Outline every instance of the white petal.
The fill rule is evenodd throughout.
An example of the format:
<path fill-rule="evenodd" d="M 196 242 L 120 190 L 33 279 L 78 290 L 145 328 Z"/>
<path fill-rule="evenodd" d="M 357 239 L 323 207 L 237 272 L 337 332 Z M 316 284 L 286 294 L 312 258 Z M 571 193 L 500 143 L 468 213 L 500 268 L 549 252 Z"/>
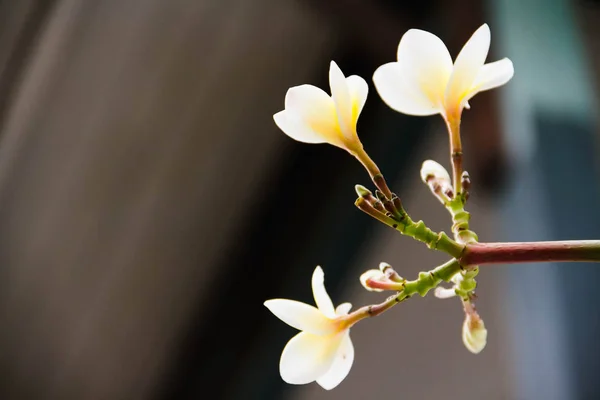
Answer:
<path fill-rule="evenodd" d="M 454 109 L 458 111 L 462 109 L 471 89 L 480 70 L 483 66 L 489 50 L 491 36 L 489 28 L 487 24 L 483 24 L 471 37 L 464 46 L 455 61 L 453 71 L 446 90 L 445 101 L 447 109 Z"/>
<path fill-rule="evenodd" d="M 334 361 L 340 342 L 343 337 L 343 334 L 337 334 L 325 336 L 320 336 L 305 332 L 301 332 L 295 336 L 288 342 L 283 351 L 280 361 L 280 375 L 285 382 L 292 384 L 306 384 L 314 381 L 328 371 Z"/>
<path fill-rule="evenodd" d="M 338 316 L 342 316 L 347 315 L 352 307 L 352 304 L 348 302 L 346 302 L 339 305 L 338 306 L 335 311 L 336 315 Z"/>
<path fill-rule="evenodd" d="M 445 91 L 453 69 L 452 59 L 447 49 L 442 40 L 432 33 L 417 29 L 411 29 L 404 34 L 399 44 L 397 53 L 398 61 L 402 69 L 402 74 L 405 79 L 420 90 L 434 107 L 441 107 L 443 104 Z"/>
<path fill-rule="evenodd" d="M 514 73 L 513 63 L 507 58 L 483 65 L 478 74 L 473 86 L 472 91 L 479 92 L 495 88 L 505 84 L 513 77 Z"/>
<path fill-rule="evenodd" d="M 335 324 L 316 308 L 307 304 L 293 300 L 281 299 L 273 299 L 265 302 L 264 305 L 277 317 L 287 324 L 299 330 L 310 332 L 316 334 L 328 334 L 336 330 Z"/>
<path fill-rule="evenodd" d="M 352 126 L 356 126 L 358 118 L 363 108 L 367 98 L 368 94 L 368 84 L 361 76 L 353 75 L 346 78 L 346 82 L 350 96 L 351 100 L 351 104 Z"/>
<path fill-rule="evenodd" d="M 335 318 L 336 316 L 333 304 L 325 288 L 324 283 L 324 273 L 320 266 L 317 266 L 313 274 L 312 279 L 312 285 L 313 295 L 319 311 L 329 318 Z"/>
<path fill-rule="evenodd" d="M 414 81 L 408 81 L 404 75 L 402 68 L 398 62 L 392 62 L 380 66 L 375 72 L 373 76 L 373 81 L 377 91 L 384 102 L 391 108 L 399 112 L 410 115 L 421 116 L 433 115 L 438 113 L 442 110 L 429 99 Z"/>
<path fill-rule="evenodd" d="M 346 137 L 350 140 L 353 136 L 354 127 L 352 120 L 352 101 L 346 79 L 342 71 L 334 61 L 331 61 L 330 65 L 329 76 L 330 86 L 332 97 L 337 113 L 339 126 Z"/>
<path fill-rule="evenodd" d="M 340 134 L 341 135 L 334 103 L 331 97 L 321 89 L 311 85 L 300 85 L 289 89 L 286 94 L 285 101 L 285 119 L 282 126 L 277 120 L 283 118 L 277 117 L 276 122 L 285 133 L 297 140 L 310 143 L 320 143 L 327 142 L 339 146 L 341 142 Z M 290 125 L 295 127 L 290 130 Z M 298 126 L 305 127 L 301 130 Z M 288 128 L 289 132 L 284 128 Z"/>
<path fill-rule="evenodd" d="M 341 381 L 346 378 L 350 370 L 354 360 L 354 348 L 350 338 L 349 331 L 346 331 L 336 354 L 335 359 L 329 370 L 322 376 L 317 379 L 317 383 L 325 389 L 330 390 L 338 386 Z"/>
<path fill-rule="evenodd" d="M 297 115 L 291 114 L 285 110 L 276 113 L 273 117 L 276 124 L 285 134 L 298 141 L 308 143 L 324 143 L 328 141 L 324 136 L 316 132 L 309 127 L 303 119 Z"/>

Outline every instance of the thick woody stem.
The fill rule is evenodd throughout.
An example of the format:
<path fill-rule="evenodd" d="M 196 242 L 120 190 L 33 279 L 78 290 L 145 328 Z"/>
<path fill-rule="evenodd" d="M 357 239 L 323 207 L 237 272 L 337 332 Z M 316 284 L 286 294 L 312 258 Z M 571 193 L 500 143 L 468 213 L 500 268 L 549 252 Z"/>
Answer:
<path fill-rule="evenodd" d="M 468 244 L 459 260 L 463 266 L 488 264 L 513 263 L 546 262 L 600 262 L 600 240 L 584 240 L 582 241 L 558 241 L 536 242 L 494 243 L 478 243 Z"/>

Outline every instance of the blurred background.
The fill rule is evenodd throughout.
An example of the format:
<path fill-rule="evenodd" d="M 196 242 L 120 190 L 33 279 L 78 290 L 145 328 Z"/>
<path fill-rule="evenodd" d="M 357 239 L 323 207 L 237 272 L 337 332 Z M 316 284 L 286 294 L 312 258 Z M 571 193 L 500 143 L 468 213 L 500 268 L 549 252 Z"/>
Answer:
<path fill-rule="evenodd" d="M 372 89 L 358 126 L 363 143 L 415 219 L 424 219 L 433 229 L 449 231 L 449 218 L 419 179 L 420 163 L 430 157 L 448 166 L 447 138 L 441 118 L 405 117 L 384 106 L 370 81 L 377 66 L 394 60 L 399 39 L 410 28 L 428 29 L 444 39 L 454 57 L 475 29 L 487 21 L 493 34 L 489 61 L 510 57 L 517 73 L 506 87 L 476 96 L 464 117 L 465 164 L 473 180 L 470 205 L 474 229 L 484 241 L 600 238 L 597 99 L 600 67 L 600 2 L 577 0 L 419 0 L 168 0 L 2 0 L 0 12 L 0 399 L 325 399 L 600 399 L 600 299 L 598 266 L 575 264 L 484 267 L 480 273 L 478 306 L 489 330 L 488 347 L 477 357 L 466 351 L 459 337 L 463 318 L 460 302 L 429 297 L 408 302 L 351 330 L 357 357 L 348 378 L 330 393 L 315 385 L 284 385 L 277 371 L 281 350 L 296 331 L 270 314 L 262 302 L 278 296 L 311 302 L 310 276 L 316 265 L 322 265 L 334 304 L 349 300 L 356 307 L 381 301 L 386 295 L 364 291 L 357 280 L 360 273 L 386 261 L 408 278 L 445 260 L 356 210 L 354 184 L 372 185 L 358 163 L 338 148 L 295 143 L 276 128 L 271 115 L 282 109 L 285 91 L 305 82 L 326 88 L 329 60 L 335 60 L 345 73 L 365 76 Z"/>

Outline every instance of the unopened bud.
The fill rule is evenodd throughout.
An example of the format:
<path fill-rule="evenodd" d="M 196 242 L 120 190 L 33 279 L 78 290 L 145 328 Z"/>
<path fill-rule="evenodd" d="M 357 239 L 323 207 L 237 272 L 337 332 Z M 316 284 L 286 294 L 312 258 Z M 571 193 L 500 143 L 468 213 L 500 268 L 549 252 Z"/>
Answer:
<path fill-rule="evenodd" d="M 453 288 L 445 288 L 440 286 L 435 289 L 434 293 L 435 297 L 439 298 L 440 299 L 447 299 L 456 296 L 456 290 Z"/>
<path fill-rule="evenodd" d="M 387 270 L 392 268 L 390 264 L 383 262 L 381 262 L 379 266 L 379 270 L 383 273 L 385 274 Z"/>
<path fill-rule="evenodd" d="M 461 176 L 461 184 L 464 190 L 468 191 L 469 190 L 471 186 L 471 182 L 469 174 L 467 171 L 464 171 Z"/>
<path fill-rule="evenodd" d="M 381 272 L 384 274 L 384 278 L 389 281 L 397 283 L 401 283 L 405 282 L 405 279 L 398 274 L 388 263 L 382 262 L 381 262 L 379 267 Z"/>
<path fill-rule="evenodd" d="M 367 198 L 373 195 L 372 194 L 366 187 L 357 184 L 356 186 L 355 184 L 355 190 L 359 197 Z"/>
<path fill-rule="evenodd" d="M 375 269 L 371 269 L 363 273 L 360 277 L 360 281 L 363 287 L 368 290 L 371 291 L 379 292 L 383 291 L 382 289 L 374 288 L 373 288 L 368 285 L 368 281 L 371 280 L 378 280 L 384 278 L 384 275 L 382 271 Z"/>
<path fill-rule="evenodd" d="M 487 341 L 487 332 L 483 320 L 477 315 L 467 314 L 463 324 L 462 335 L 463 342 L 466 348 L 472 353 L 477 354 L 481 352 L 485 348 Z"/>
<path fill-rule="evenodd" d="M 451 180 L 449 175 L 447 171 L 443 166 L 436 162 L 432 160 L 426 160 L 422 165 L 420 173 L 421 173 L 421 178 L 426 184 L 431 179 L 435 179 L 439 181 L 440 185 L 444 186 L 450 184 Z"/>

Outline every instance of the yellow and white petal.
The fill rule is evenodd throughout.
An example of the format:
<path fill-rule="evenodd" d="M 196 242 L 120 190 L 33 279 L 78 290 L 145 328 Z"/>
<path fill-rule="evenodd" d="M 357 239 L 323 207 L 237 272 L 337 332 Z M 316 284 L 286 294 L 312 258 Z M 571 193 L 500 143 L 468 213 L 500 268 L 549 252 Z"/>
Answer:
<path fill-rule="evenodd" d="M 468 100 L 470 92 L 482 66 L 484 65 L 489 49 L 491 37 L 489 26 L 484 23 L 471 37 L 464 46 L 455 61 L 454 66 L 445 95 L 445 106 L 447 112 L 460 112 L 464 106 L 464 103 Z"/>
<path fill-rule="evenodd" d="M 275 113 L 273 117 L 276 124 L 285 134 L 295 140 L 306 143 L 324 143 L 328 142 L 327 138 L 321 134 L 316 132 L 309 127 L 306 123 L 299 115 L 293 114 L 285 110 Z"/>
<path fill-rule="evenodd" d="M 335 358 L 331 366 L 327 372 L 316 380 L 318 384 L 327 390 L 331 390 L 340 384 L 347 376 L 352 366 L 354 359 L 354 348 L 348 331 L 344 331 L 344 336 L 335 356 Z"/>
<path fill-rule="evenodd" d="M 380 97 L 388 106 L 394 110 L 408 115 L 421 116 L 433 115 L 441 112 L 442 108 L 438 104 L 432 103 L 425 93 L 422 91 L 417 82 L 408 80 L 404 75 L 403 69 L 398 62 L 392 62 L 380 66 L 375 72 L 373 76 L 373 82 Z"/>
<path fill-rule="evenodd" d="M 339 305 L 338 306 L 335 311 L 336 315 L 339 316 L 343 316 L 347 315 L 352 307 L 352 304 L 348 302 L 346 302 Z"/>
<path fill-rule="evenodd" d="M 324 273 L 321 267 L 317 266 L 312 276 L 312 285 L 313 295 L 318 308 L 321 313 L 325 316 L 332 319 L 336 317 L 335 310 L 332 301 L 327 292 L 324 285 Z"/>
<path fill-rule="evenodd" d="M 288 342 L 283 351 L 280 361 L 280 375 L 285 382 L 292 384 L 306 384 L 314 381 L 325 374 L 330 368 L 334 361 L 342 336 L 341 334 L 337 334 L 325 336 L 314 335 L 307 332 L 301 332 L 295 336 Z"/>
<path fill-rule="evenodd" d="M 514 69 L 512 61 L 505 57 L 504 59 L 483 65 L 478 74 L 473 85 L 472 91 L 475 93 L 492 89 L 506 84 L 514 75 Z"/>
<path fill-rule="evenodd" d="M 273 314 L 287 324 L 299 330 L 310 332 L 318 335 L 329 334 L 333 332 L 337 329 L 336 325 L 319 310 L 314 307 L 304 303 L 292 300 L 284 299 L 267 300 L 264 304 Z"/>
<path fill-rule="evenodd" d="M 331 60 L 329 74 L 330 87 L 333 101 L 338 118 L 338 122 L 344 135 L 348 138 L 352 138 L 352 132 L 354 128 L 352 125 L 352 102 L 349 89 L 346 78 L 341 70 L 335 62 Z"/>
<path fill-rule="evenodd" d="M 353 75 L 346 78 L 346 82 L 351 100 L 351 127 L 356 127 L 357 121 L 366 101 L 368 94 L 368 84 L 361 76 Z"/>
<path fill-rule="evenodd" d="M 417 29 L 410 29 L 402 37 L 398 47 L 397 56 L 398 62 L 402 69 L 402 73 L 406 80 L 410 82 L 417 87 L 427 98 L 434 107 L 442 107 L 446 88 L 453 69 L 452 59 L 448 50 L 440 38 L 429 32 Z"/>
<path fill-rule="evenodd" d="M 301 85 L 289 89 L 286 94 L 285 101 L 285 110 L 274 115 L 274 119 L 277 125 L 289 136 L 296 140 L 308 143 L 320 143 L 327 142 L 338 146 L 342 145 L 340 137 L 340 130 L 334 103 L 330 96 L 322 90 L 312 85 Z"/>

